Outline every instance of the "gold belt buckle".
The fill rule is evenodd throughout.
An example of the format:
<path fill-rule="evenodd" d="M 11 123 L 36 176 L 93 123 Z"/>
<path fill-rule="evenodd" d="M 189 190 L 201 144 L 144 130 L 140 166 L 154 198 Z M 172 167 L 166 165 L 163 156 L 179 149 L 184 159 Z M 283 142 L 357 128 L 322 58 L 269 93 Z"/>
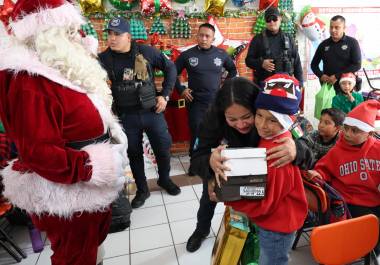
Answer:
<path fill-rule="evenodd" d="M 184 108 L 186 104 L 185 103 L 185 99 L 178 99 L 177 102 L 177 108 L 180 108 L 178 109 L 183 108 Z"/>

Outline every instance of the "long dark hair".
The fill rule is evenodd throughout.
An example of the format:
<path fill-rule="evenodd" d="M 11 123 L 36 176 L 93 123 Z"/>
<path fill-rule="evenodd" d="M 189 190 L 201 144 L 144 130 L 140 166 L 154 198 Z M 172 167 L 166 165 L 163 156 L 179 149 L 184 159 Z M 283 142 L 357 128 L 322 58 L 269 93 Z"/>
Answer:
<path fill-rule="evenodd" d="M 255 113 L 254 103 L 259 92 L 258 86 L 251 81 L 245 78 L 241 77 L 234 77 L 225 81 L 221 88 L 217 91 L 214 102 L 212 106 L 219 116 L 224 119 L 224 114 L 227 108 L 228 108 L 234 104 L 240 105 L 252 111 L 252 113 Z"/>

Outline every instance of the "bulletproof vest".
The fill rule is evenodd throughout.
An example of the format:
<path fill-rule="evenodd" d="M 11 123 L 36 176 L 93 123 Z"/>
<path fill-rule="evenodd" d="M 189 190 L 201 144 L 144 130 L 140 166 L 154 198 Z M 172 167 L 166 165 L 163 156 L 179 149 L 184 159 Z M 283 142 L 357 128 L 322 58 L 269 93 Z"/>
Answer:
<path fill-rule="evenodd" d="M 112 71 L 108 71 L 110 80 L 111 80 L 112 84 L 111 88 L 115 106 L 116 110 L 136 108 L 137 109 L 149 109 L 153 108 L 156 104 L 156 88 L 155 86 L 153 72 L 149 63 L 146 61 L 146 66 L 148 74 L 148 77 L 143 79 L 138 78 L 135 73 L 137 57 L 140 55 L 138 45 L 136 44 L 132 49 L 132 57 L 134 61 L 134 67 L 133 78 L 130 80 L 125 80 L 117 81 L 114 71 L 114 60 L 113 55 L 109 57 Z"/>
<path fill-rule="evenodd" d="M 269 41 L 265 29 L 263 32 L 263 42 L 265 50 L 265 59 L 269 58 L 274 60 L 273 62 L 275 65 L 275 73 L 288 73 L 289 75 L 293 75 L 294 73 L 294 60 L 292 57 L 292 52 L 293 52 L 289 37 L 288 35 L 283 33 L 284 32 L 280 32 L 281 36 L 281 38 L 283 41 L 283 46 L 282 44 L 283 49 L 279 57 L 275 58 L 274 59 L 269 46 Z"/>

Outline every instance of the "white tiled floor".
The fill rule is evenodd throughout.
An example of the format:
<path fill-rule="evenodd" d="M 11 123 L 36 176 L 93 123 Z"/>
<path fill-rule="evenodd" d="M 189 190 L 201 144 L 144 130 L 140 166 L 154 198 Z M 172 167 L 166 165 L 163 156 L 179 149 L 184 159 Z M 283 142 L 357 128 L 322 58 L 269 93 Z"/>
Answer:
<path fill-rule="evenodd" d="M 182 187 L 182 193 L 178 196 L 172 197 L 161 191 L 153 191 L 150 197 L 142 208 L 134 210 L 131 216 L 131 227 L 125 231 L 109 235 L 104 243 L 106 253 L 104 265 L 201 265 L 209 265 L 212 249 L 225 206 L 219 202 L 212 223 L 212 230 L 200 249 L 194 253 L 187 253 L 186 248 L 186 242 L 196 226 L 196 215 L 202 190 L 202 184 Z M 49 265 L 51 252 L 47 239 L 44 252 L 35 254 L 32 250 L 27 229 L 20 227 L 14 227 L 11 232 L 13 238 L 28 254 L 28 258 L 22 261 L 20 265 Z M 317 264 L 312 261 L 309 249 L 305 242 L 300 242 L 300 247 L 291 252 L 291 260 L 290 265 L 306 265 Z M 188 157 L 173 157 L 172 164 L 173 171 L 182 174 L 187 170 L 186 166 L 189 161 Z M 0 265 L 6 265 L 15 263 L 11 257 L 0 248 Z M 155 168 L 148 167 L 153 176 L 157 177 Z"/>

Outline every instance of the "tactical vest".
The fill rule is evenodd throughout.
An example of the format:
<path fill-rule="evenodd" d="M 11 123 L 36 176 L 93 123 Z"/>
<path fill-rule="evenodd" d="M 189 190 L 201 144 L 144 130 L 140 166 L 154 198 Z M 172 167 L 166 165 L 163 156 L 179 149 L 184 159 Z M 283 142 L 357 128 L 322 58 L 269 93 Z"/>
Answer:
<path fill-rule="evenodd" d="M 274 60 L 273 62 L 275 65 L 275 72 L 273 73 L 288 73 L 291 77 L 294 73 L 294 59 L 292 56 L 293 51 L 290 43 L 290 39 L 288 35 L 283 33 L 284 32 L 280 32 L 282 40 L 283 40 L 283 48 L 282 52 L 278 58 L 273 58 L 269 45 L 269 41 L 265 29 L 263 32 L 263 41 L 265 52 L 265 59 L 269 58 Z"/>
<path fill-rule="evenodd" d="M 114 67 L 115 69 L 113 55 L 107 56 L 104 63 L 107 69 L 108 75 L 112 83 L 111 88 L 114 101 L 114 106 L 118 112 L 124 109 L 152 109 L 156 104 L 156 89 L 155 85 L 153 72 L 149 62 L 146 62 L 148 77 L 146 80 L 139 79 L 136 75 L 135 71 L 136 67 L 136 60 L 137 56 L 142 55 L 139 51 L 138 43 L 132 46 L 132 57 L 134 61 L 134 71 L 132 80 L 127 80 L 117 81 L 115 74 Z"/>

